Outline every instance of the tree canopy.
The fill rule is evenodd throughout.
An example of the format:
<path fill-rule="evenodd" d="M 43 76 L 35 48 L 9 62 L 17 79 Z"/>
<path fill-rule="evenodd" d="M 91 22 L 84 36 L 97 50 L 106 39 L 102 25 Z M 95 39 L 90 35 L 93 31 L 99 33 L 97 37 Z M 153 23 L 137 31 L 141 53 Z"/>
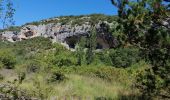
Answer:
<path fill-rule="evenodd" d="M 150 69 L 146 70 L 147 74 L 143 75 L 140 75 L 138 79 L 139 84 L 138 85 L 144 94 L 149 96 L 164 95 L 165 97 L 169 97 L 170 89 L 170 73 L 169 75 L 170 69 L 170 33 L 169 35 L 170 31 L 168 24 L 167 26 L 163 23 L 169 23 L 165 21 L 169 18 L 170 18 L 170 14 L 169 7 L 170 7 L 169 0 L 111 0 L 112 4 L 118 8 L 119 20 L 118 18 L 119 25 L 117 29 L 121 30 L 119 35 L 123 42 L 122 45 L 126 45 L 128 43 L 135 46 L 139 47 L 145 56 L 145 59 L 149 61 L 151 65 Z M 168 3 L 163 3 L 166 2 Z M 160 92 L 163 91 L 165 92 Z"/>

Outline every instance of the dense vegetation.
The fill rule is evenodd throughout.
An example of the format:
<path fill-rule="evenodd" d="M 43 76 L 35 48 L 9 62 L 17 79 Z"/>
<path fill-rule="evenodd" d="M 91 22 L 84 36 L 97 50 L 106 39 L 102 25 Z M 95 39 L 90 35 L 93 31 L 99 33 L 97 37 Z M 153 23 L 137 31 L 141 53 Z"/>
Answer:
<path fill-rule="evenodd" d="M 113 5 L 118 8 L 118 17 L 114 17 L 112 16 L 106 17 L 102 15 L 91 15 L 90 20 L 88 17 L 76 16 L 60 17 L 60 20 L 55 19 L 55 20 L 44 21 L 31 23 L 37 25 L 50 23 L 52 22 L 65 24 L 71 22 L 75 25 L 79 25 L 83 22 L 91 22 L 91 24 L 96 23 L 99 21 L 109 21 L 111 23 L 116 21 L 120 24 L 116 24 L 109 32 L 117 39 L 119 46 L 118 44 L 115 48 L 102 50 L 100 51 L 96 50 L 96 29 L 92 26 L 91 33 L 85 38 L 81 38 L 79 42 L 76 45 L 76 52 L 71 52 L 59 44 L 53 43 L 48 39 L 40 37 L 35 38 L 14 43 L 12 43 L 5 41 L 0 41 L 0 74 L 1 84 L 6 84 L 0 87 L 0 92 L 9 97 L 12 96 L 17 100 L 23 96 L 29 99 L 33 97 L 40 99 L 63 98 L 75 97 L 78 98 L 87 98 L 99 100 L 113 100 L 117 99 L 126 100 L 135 100 L 169 99 L 170 87 L 170 47 L 170 41 L 169 28 L 161 23 L 169 17 L 169 5 L 162 2 L 162 0 L 111 0 Z M 13 88 L 7 88 L 6 85 Z"/>
<path fill-rule="evenodd" d="M 169 62 L 170 56 L 169 51 L 170 41 L 169 43 L 170 38 L 169 23 L 168 26 L 164 24 L 167 18 L 170 18 L 170 14 L 169 10 L 170 4 L 167 2 L 170 2 L 169 0 L 137 0 L 136 2 L 132 0 L 111 0 L 113 5 L 117 7 L 118 8 L 118 12 L 119 20 L 118 18 L 119 25 L 117 29 L 118 32 L 120 32 L 119 36 L 122 41 L 122 45 L 130 44 L 133 45 L 137 46 L 143 53 L 145 60 L 151 64 L 149 69 L 146 69 L 143 75 L 139 75 L 137 80 L 138 84 L 136 85 L 141 91 L 143 95 L 144 96 L 149 98 L 147 99 L 153 99 L 154 97 L 158 97 L 169 98 L 170 88 L 169 89 L 170 85 L 169 83 L 170 79 L 170 73 L 169 75 L 170 67 Z"/>
<path fill-rule="evenodd" d="M 40 37 L 32 39 L 14 43 L 10 43 L 6 41 L 1 41 L 0 43 L 2 44 L 0 50 L 0 65 L 1 69 L 0 73 L 1 79 L 1 84 L 8 84 L 12 86 L 15 86 L 18 90 L 25 91 L 25 94 L 18 93 L 18 92 L 14 95 L 11 90 L 6 91 L 6 87 L 1 87 L 1 92 L 8 95 L 13 95 L 17 97 L 23 95 L 27 97 L 34 97 L 42 99 L 48 99 L 52 97 L 58 96 L 61 98 L 65 96 L 88 97 L 95 99 L 100 98 L 108 98 L 112 99 L 125 98 L 138 98 L 139 93 L 135 87 L 131 88 L 135 79 L 137 72 L 149 66 L 145 62 L 141 60 L 138 50 L 136 48 L 132 49 L 134 47 L 123 49 L 115 49 L 105 50 L 101 52 L 94 51 L 93 59 L 90 64 L 85 58 L 89 57 L 84 51 L 84 55 L 82 54 L 83 59 L 81 65 L 78 64 L 77 52 L 72 52 L 68 50 L 64 47 L 56 43 L 52 44 L 52 42 L 48 39 Z M 125 69 L 122 67 L 126 67 Z"/>

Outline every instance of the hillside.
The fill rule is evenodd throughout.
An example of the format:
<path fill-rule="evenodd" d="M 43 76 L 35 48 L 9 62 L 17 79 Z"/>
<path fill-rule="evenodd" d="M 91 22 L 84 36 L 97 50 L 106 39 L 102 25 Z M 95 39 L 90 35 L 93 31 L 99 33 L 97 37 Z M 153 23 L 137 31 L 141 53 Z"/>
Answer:
<path fill-rule="evenodd" d="M 94 25 L 97 30 L 97 33 L 101 33 L 97 35 L 99 44 L 102 45 L 103 48 L 108 48 L 113 47 L 112 43 L 107 43 L 109 42 L 107 38 L 109 38 L 108 34 L 110 34 L 107 28 L 113 27 L 115 25 L 111 22 L 114 22 L 114 20 L 116 25 L 116 18 L 118 18 L 113 16 L 109 16 L 98 14 L 93 14 L 95 15 L 73 16 L 67 16 L 52 18 L 44 20 L 37 22 L 28 23 L 22 26 L 18 27 L 11 27 L 7 29 L 1 30 L 1 34 L 0 38 L 4 40 L 9 40 L 7 41 L 13 42 L 20 41 L 32 38 L 42 36 L 40 37 L 50 38 L 53 42 L 57 42 L 62 44 L 68 48 L 75 48 L 75 46 L 81 36 L 88 36 L 88 35 L 93 27 Z M 112 39 L 114 39 L 113 36 Z"/>
<path fill-rule="evenodd" d="M 90 64 L 86 64 L 85 58 L 82 65 L 77 65 L 77 56 L 76 52 L 72 52 L 68 50 L 64 47 L 57 43 L 52 43 L 49 39 L 41 37 L 38 37 L 30 39 L 24 41 L 20 41 L 13 43 L 6 41 L 0 43 L 0 74 L 1 78 L 0 85 L 0 89 L 1 95 L 7 98 L 12 98 L 39 99 L 44 99 L 53 100 L 50 98 L 61 98 L 59 99 L 68 98 L 84 98 L 97 99 L 111 99 L 134 98 L 139 98 L 138 90 L 133 87 L 131 87 L 135 81 L 135 76 L 138 71 L 145 69 L 148 65 L 143 61 L 135 62 L 134 60 L 139 56 L 135 54 L 137 49 L 132 48 L 128 50 L 124 50 L 120 52 L 119 56 L 124 52 L 133 52 L 133 54 L 128 56 L 128 62 L 120 62 L 115 63 L 111 55 L 106 55 L 105 56 L 106 52 L 114 53 L 114 50 L 108 50 L 101 52 L 95 54 L 95 60 Z M 123 64 L 127 63 L 126 67 L 129 66 L 127 69 L 117 67 L 119 66 L 123 66 Z M 82 55 L 83 58 L 87 55 Z M 126 56 L 121 55 L 125 58 Z M 129 59 L 134 59 L 132 61 Z M 116 67 L 111 66 L 118 66 Z"/>
<path fill-rule="evenodd" d="M 89 100 L 151 100 L 168 98 L 169 94 L 165 88 L 159 88 L 157 87 L 162 86 L 163 82 L 168 82 L 153 74 L 153 64 L 159 64 L 159 60 L 163 58 L 163 64 L 160 62 L 162 67 L 166 61 L 165 59 L 169 57 L 167 49 L 161 49 L 157 48 L 162 44 L 167 48 L 170 46 L 168 44 L 169 38 L 166 37 L 169 30 L 169 18 L 166 18 L 161 21 L 161 25 L 149 24 L 152 27 L 146 31 L 142 30 L 143 26 L 138 25 L 134 27 L 133 20 L 119 20 L 117 16 L 109 16 L 98 14 L 92 14 L 94 15 L 72 16 L 65 16 L 52 18 L 30 23 L 17 27 L 11 27 L 7 29 L 1 30 L 0 35 L 0 99 L 19 100 L 61 100 L 65 99 L 82 100 L 86 99 Z M 155 38 L 152 33 L 156 34 L 158 27 L 164 28 L 163 35 L 159 42 L 159 34 Z M 153 96 L 147 94 L 153 88 L 160 90 L 160 94 L 165 94 Z M 137 28 L 142 26 L 141 30 Z M 143 34 L 133 33 L 138 32 Z M 162 33 L 159 30 L 158 33 Z M 167 39 L 161 39 L 165 37 Z M 152 50 L 156 48 L 154 52 Z M 159 56 L 163 54 L 163 57 Z"/>
<path fill-rule="evenodd" d="M 68 98 L 83 99 L 107 100 L 124 99 L 137 99 L 141 98 L 140 93 L 137 88 L 133 86 L 136 80 L 136 75 L 143 70 L 149 66 L 143 59 L 140 55 L 139 49 L 133 46 L 125 48 L 112 49 L 119 45 L 117 39 L 110 30 L 115 27 L 116 23 L 116 17 L 111 16 L 97 15 L 90 15 L 88 16 L 74 16 L 54 18 L 45 20 L 39 22 L 29 23 L 20 27 L 13 27 L 8 29 L 2 30 L 1 34 L 0 49 L 0 89 L 1 97 L 10 99 L 14 99 L 18 98 L 23 100 L 25 99 L 29 99 L 33 100 L 37 99 L 44 100 L 51 100 Z M 91 45 L 93 45 L 90 41 L 96 39 L 96 48 L 90 52 Z M 93 23 L 96 30 L 96 38 L 92 37 L 93 35 L 92 29 Z M 75 52 L 68 50 L 68 48 L 73 48 Z M 101 51 L 95 50 L 97 49 L 104 49 Z M 84 44 L 85 48 L 80 48 Z M 76 50 L 75 45 L 79 45 Z M 63 45 L 65 42 L 68 46 Z M 58 27 L 60 29 L 54 29 Z"/>

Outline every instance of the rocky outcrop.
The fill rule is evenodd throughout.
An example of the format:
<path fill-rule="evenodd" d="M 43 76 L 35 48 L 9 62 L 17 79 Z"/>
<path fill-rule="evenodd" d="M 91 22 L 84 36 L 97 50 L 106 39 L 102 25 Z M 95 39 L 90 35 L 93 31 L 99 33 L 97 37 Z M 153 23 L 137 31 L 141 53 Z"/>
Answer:
<path fill-rule="evenodd" d="M 72 27 L 71 25 L 62 25 L 58 23 L 59 24 L 49 23 L 51 24 L 43 25 L 36 26 L 34 25 L 29 25 L 22 27 L 21 31 L 18 34 L 18 38 L 19 36 L 20 40 L 32 38 L 39 36 L 40 36 L 52 39 L 54 43 L 55 42 L 64 42 L 66 38 L 77 35 L 83 35 L 88 34 L 91 26 L 86 24 L 84 24 L 81 26 L 76 26 Z"/>
<path fill-rule="evenodd" d="M 60 23 L 52 23 L 36 25 L 26 25 L 22 26 L 19 32 L 11 31 L 9 31 L 1 32 L 0 38 L 3 39 L 7 40 L 11 42 L 20 41 L 36 37 L 40 36 L 42 37 L 49 38 L 54 42 L 59 42 L 59 43 L 67 45 L 69 47 L 73 48 L 75 47 L 75 43 L 79 40 L 81 36 L 86 36 L 90 34 L 91 27 L 93 27 L 88 23 L 90 22 L 86 22 L 81 25 L 77 25 L 65 24 L 64 25 Z M 113 37 L 109 35 L 108 30 L 106 30 L 106 26 L 109 27 L 111 27 L 112 24 L 110 24 L 105 21 L 106 22 L 102 22 L 96 23 L 95 27 L 96 27 L 98 35 L 97 36 L 98 39 L 96 40 L 100 43 L 97 44 L 102 45 L 99 47 L 104 48 L 109 48 L 114 46 L 112 45 L 116 43 L 112 43 L 110 42 L 115 42 Z M 76 42 L 73 42 L 74 41 Z"/>

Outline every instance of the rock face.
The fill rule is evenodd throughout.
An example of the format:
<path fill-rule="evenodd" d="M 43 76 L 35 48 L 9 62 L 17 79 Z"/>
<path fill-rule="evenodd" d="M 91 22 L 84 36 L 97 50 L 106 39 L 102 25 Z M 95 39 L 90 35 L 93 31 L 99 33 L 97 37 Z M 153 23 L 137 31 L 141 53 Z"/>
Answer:
<path fill-rule="evenodd" d="M 1 32 L 0 39 L 4 39 L 9 41 L 11 42 L 20 41 L 36 37 L 40 36 L 42 37 L 49 38 L 54 42 L 59 42 L 59 43 L 67 45 L 67 47 L 72 48 L 74 48 L 76 43 L 77 43 L 81 36 L 87 36 L 91 33 L 90 32 L 92 26 L 88 23 L 90 22 L 86 22 L 81 25 L 77 25 L 65 24 L 64 25 L 60 23 L 52 23 L 36 25 L 26 25 L 22 26 L 19 32 L 11 31 L 9 31 Z M 109 35 L 107 27 L 111 27 L 111 24 L 110 24 L 105 21 L 106 22 L 100 22 L 95 25 L 95 27 L 97 30 L 98 35 L 97 36 L 97 40 L 98 44 L 101 49 L 103 48 L 107 48 L 114 47 L 115 41 L 115 39 L 110 35 Z"/>

